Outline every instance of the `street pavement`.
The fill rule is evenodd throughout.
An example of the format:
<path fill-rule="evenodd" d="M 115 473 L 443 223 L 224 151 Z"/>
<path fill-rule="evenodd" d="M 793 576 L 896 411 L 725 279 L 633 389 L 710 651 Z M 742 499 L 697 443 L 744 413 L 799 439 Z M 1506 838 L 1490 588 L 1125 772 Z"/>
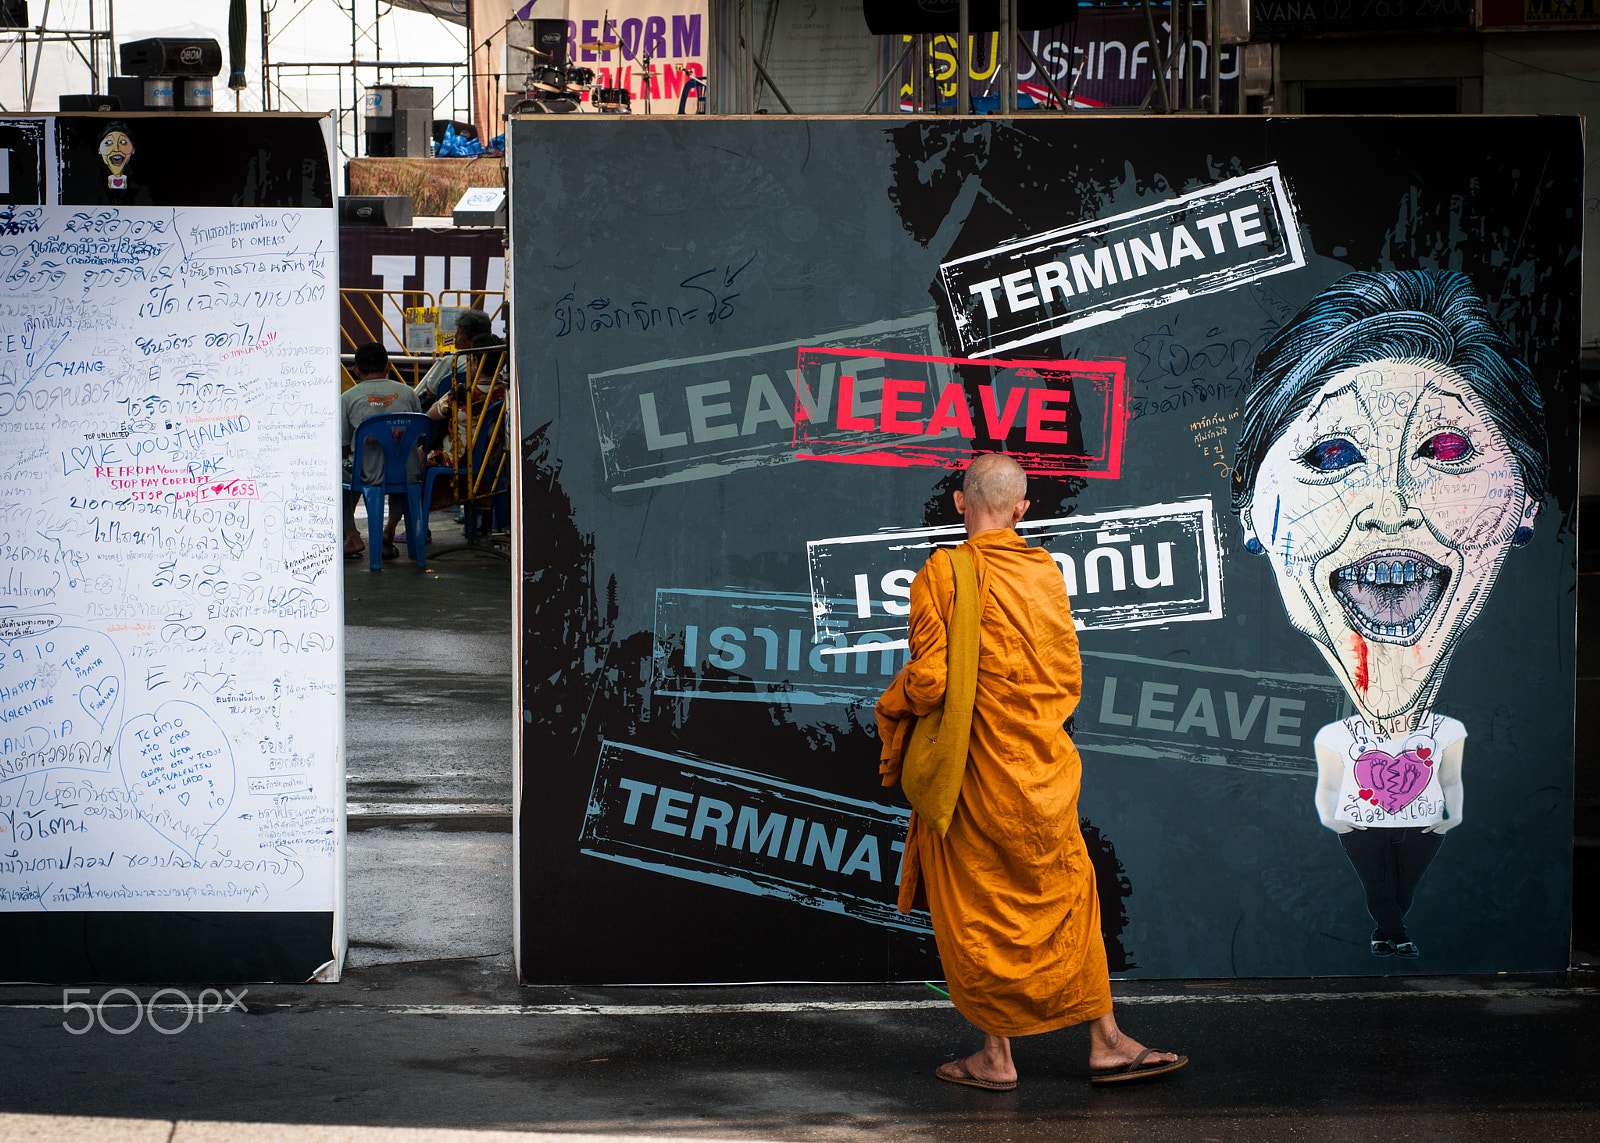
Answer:
<path fill-rule="evenodd" d="M 677 989 L 515 989 L 504 964 L 491 958 L 390 965 L 352 971 L 341 985 L 250 988 L 245 1012 L 227 1012 L 166 1037 L 142 1025 L 125 1035 L 65 1032 L 58 998 L 35 989 L 0 1008 L 0 1110 L 38 1115 L 119 1116 L 145 1120 L 496 1129 L 751 1140 L 1171 1140 L 1593 1140 L 1599 1131 L 1600 990 L 1589 979 L 1195 982 L 1116 986 L 1123 1027 L 1147 1042 L 1189 1053 L 1191 1066 L 1166 1078 L 1112 1089 L 1087 1084 L 1086 1037 L 1081 1028 L 1016 1042 L 1020 1087 L 1002 1095 L 937 1082 L 933 1067 L 978 1045 L 974 1034 L 949 1005 L 919 986 Z M 107 1006 L 107 1021 L 125 1027 L 134 1010 Z M 171 1028 L 186 1015 L 176 1008 L 159 1016 Z"/>
<path fill-rule="evenodd" d="M 158 990 L 92 988 L 84 999 L 106 1004 L 83 1035 L 84 1012 L 63 1013 L 60 989 L 0 987 L 0 1143 L 75 1140 L 492 1143 L 471 1132 L 574 1133 L 596 1143 L 613 1137 L 847 1141 L 877 1139 L 1019 1143 L 1034 1140 L 1595 1140 L 1600 1129 L 1600 974 L 1589 969 L 1538 977 L 1139 982 L 1114 985 L 1119 1022 L 1145 1043 L 1190 1054 L 1189 1068 L 1143 1085 L 1090 1086 L 1083 1029 L 1016 1041 L 1020 1088 L 1004 1095 L 937 1082 L 938 1063 L 976 1049 L 979 1039 L 947 1002 L 921 985 L 698 988 L 518 988 L 511 959 L 510 566 L 461 552 L 374 574 L 347 564 L 347 632 L 350 963 L 340 984 L 235 986 L 199 1018 L 184 1002 L 199 997 L 194 983 L 156 997 L 158 1030 L 136 1010 Z M 1579 865 L 1579 948 L 1595 949 L 1592 845 Z"/>

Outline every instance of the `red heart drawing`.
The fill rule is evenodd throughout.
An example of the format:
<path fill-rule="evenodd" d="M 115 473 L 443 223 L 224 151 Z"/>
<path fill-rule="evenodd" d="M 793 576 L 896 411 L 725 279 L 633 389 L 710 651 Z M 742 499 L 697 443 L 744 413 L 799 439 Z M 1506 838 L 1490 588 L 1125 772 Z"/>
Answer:
<path fill-rule="evenodd" d="M 1362 789 L 1358 791 L 1359 795 L 1362 800 L 1373 801 L 1373 790 L 1369 789 Z"/>
<path fill-rule="evenodd" d="M 1372 749 L 1361 754 L 1356 763 L 1354 775 L 1363 788 L 1371 788 L 1374 792 L 1373 802 L 1390 814 L 1397 813 L 1417 798 L 1427 786 L 1432 773 L 1430 765 L 1421 759 L 1419 752 L 1405 751 L 1397 757 L 1380 750 Z"/>
<path fill-rule="evenodd" d="M 1419 747 L 1414 751 L 1419 758 L 1426 762 L 1430 759 L 1432 751 L 1430 747 Z"/>

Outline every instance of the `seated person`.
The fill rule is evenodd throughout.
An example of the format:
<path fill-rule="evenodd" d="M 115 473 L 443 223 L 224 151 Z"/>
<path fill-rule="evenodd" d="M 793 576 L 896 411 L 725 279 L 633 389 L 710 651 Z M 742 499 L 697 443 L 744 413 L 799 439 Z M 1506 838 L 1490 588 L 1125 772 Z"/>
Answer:
<path fill-rule="evenodd" d="M 357 384 L 341 396 L 341 417 L 345 481 L 351 477 L 351 448 L 356 427 L 371 416 L 401 413 L 418 413 L 422 411 L 415 392 L 410 386 L 388 378 L 388 355 L 384 345 L 373 342 L 356 347 L 351 373 Z M 346 491 L 344 495 L 344 551 L 347 559 L 358 559 L 366 548 L 355 526 L 355 507 L 362 498 L 360 493 Z M 397 525 L 405 510 L 406 496 L 390 495 L 387 518 L 383 528 L 383 557 L 396 559 L 399 553 L 394 541 Z M 362 481 L 369 484 L 382 483 L 385 475 L 384 450 L 374 441 L 367 441 L 362 460 Z M 421 446 L 408 459 L 407 480 L 414 483 L 421 481 L 424 472 Z"/>
<path fill-rule="evenodd" d="M 501 373 L 505 365 L 505 343 L 493 335 L 491 318 L 480 309 L 463 310 L 458 316 L 453 335 L 454 352 L 435 361 L 415 389 L 425 411 L 457 383 L 472 378 L 493 378 Z"/>

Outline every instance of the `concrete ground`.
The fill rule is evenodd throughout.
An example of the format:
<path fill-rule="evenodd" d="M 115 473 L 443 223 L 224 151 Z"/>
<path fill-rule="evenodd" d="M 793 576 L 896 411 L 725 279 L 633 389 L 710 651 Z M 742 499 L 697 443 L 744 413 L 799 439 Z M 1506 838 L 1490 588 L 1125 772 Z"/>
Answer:
<path fill-rule="evenodd" d="M 344 981 L 332 985 L 252 986 L 227 1010 L 183 1025 L 189 1014 L 178 996 L 159 996 L 164 1034 L 143 1021 L 122 1035 L 97 1026 L 81 1036 L 65 1030 L 59 989 L 0 987 L 0 1142 L 149 1139 L 160 1143 L 492 1143 L 497 1130 L 553 1143 L 568 1132 L 588 1140 L 1588 1140 L 1600 1137 L 1600 973 L 1518 978 L 1147 982 L 1115 985 L 1119 1021 L 1144 1042 L 1189 1053 L 1189 1068 L 1163 1079 L 1119 1089 L 1088 1082 L 1082 1029 L 1017 1041 L 1021 1085 L 1013 1094 L 943 1085 L 935 1066 L 977 1047 L 977 1037 L 948 1003 L 920 986 L 616 989 L 520 989 L 513 980 L 511 934 L 509 565 L 472 553 L 438 554 L 428 571 L 398 563 L 373 576 L 364 564 L 347 564 L 350 960 Z M 1595 949 L 1595 846 L 1578 850 L 1579 948 Z M 127 1028 L 155 989 L 108 996 L 102 1014 L 109 1028 Z M 434 536 L 449 535 L 449 518 L 435 516 Z"/>
<path fill-rule="evenodd" d="M 510 564 L 492 555 L 441 550 L 462 538 L 451 512 L 438 512 L 429 524 L 436 544 L 425 572 L 409 560 L 391 561 L 374 574 L 363 560 L 346 563 L 346 637 L 349 968 L 463 957 L 482 957 L 511 974 L 511 780 L 514 719 L 511 685 Z"/>

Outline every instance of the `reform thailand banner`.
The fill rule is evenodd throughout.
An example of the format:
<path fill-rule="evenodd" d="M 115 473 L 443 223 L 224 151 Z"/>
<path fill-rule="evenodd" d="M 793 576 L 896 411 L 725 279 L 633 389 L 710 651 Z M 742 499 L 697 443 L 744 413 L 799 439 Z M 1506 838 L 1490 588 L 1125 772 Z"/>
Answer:
<path fill-rule="evenodd" d="M 639 0 L 622 11 L 600 0 L 567 0 L 565 7 L 567 62 L 594 70 L 594 87 L 601 90 L 625 90 L 628 94 L 631 114 L 677 114 L 686 83 L 692 79 L 706 77 L 707 45 L 707 0 Z M 545 15 L 558 10 L 547 0 L 530 8 L 532 19 L 557 18 Z M 580 97 L 586 111 L 596 103 L 591 91 Z M 616 45 L 608 50 L 594 50 L 596 44 Z M 508 61 L 508 71 L 515 72 L 516 66 Z"/>
<path fill-rule="evenodd" d="M 536 22 L 553 21 L 566 23 L 565 61 L 594 71 L 594 87 L 629 94 L 631 114 L 676 114 L 688 81 L 707 74 L 708 38 L 707 0 L 641 0 L 623 10 L 597 0 L 476 0 L 467 7 L 472 44 L 474 120 L 482 138 L 489 139 L 503 130 L 502 116 L 508 96 L 513 101 L 555 78 L 541 72 L 559 61 L 530 54 Z M 585 113 L 595 106 L 592 91 L 575 92 Z M 608 50 L 584 49 L 583 44 L 615 44 Z M 613 94 L 607 105 L 618 106 L 621 99 Z M 686 102 L 693 111 L 693 95 Z"/>

